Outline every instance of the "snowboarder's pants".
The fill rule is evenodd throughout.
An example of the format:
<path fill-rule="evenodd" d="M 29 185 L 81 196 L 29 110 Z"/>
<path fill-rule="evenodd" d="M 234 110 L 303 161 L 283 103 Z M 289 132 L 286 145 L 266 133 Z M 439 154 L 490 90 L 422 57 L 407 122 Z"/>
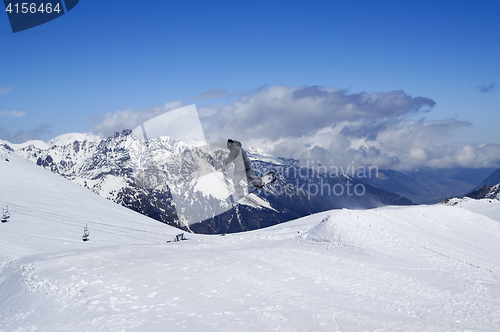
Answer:
<path fill-rule="evenodd" d="M 246 176 L 249 183 L 250 184 L 256 187 L 258 187 L 262 186 L 262 179 L 256 175 L 253 169 L 254 168 L 249 168 L 245 170 L 246 172 Z"/>
<path fill-rule="evenodd" d="M 244 169 L 239 167 L 234 169 L 234 182 L 235 190 L 239 197 L 243 197 L 244 194 L 243 189 L 245 187 L 240 185 L 240 181 L 246 178 L 248 182 L 248 184 L 253 186 L 260 187 L 262 184 L 262 179 L 256 175 L 253 169 L 253 168 L 248 169 Z"/>

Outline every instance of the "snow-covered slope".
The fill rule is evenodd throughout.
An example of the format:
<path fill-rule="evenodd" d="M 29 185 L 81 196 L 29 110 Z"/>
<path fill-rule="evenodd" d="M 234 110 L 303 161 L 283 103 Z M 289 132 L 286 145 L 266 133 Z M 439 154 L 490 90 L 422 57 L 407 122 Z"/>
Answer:
<path fill-rule="evenodd" d="M 14 155 L 10 162 L 0 161 L 0 204 L 9 203 L 10 221 L 0 225 L 0 331 L 324 331 L 495 331 L 500 329 L 500 223 L 484 216 L 456 206 L 437 205 L 433 206 L 387 207 L 370 210 L 334 210 L 251 232 L 218 236 L 189 235 L 190 240 L 168 243 L 177 230 L 123 208 Z M 89 224 L 91 240 L 84 243 L 81 239 L 84 223 Z"/>
<path fill-rule="evenodd" d="M 497 199 L 484 198 L 486 199 L 475 199 L 468 197 L 462 198 L 454 198 L 447 200 L 442 204 L 446 205 L 451 206 L 458 208 L 463 208 L 471 211 L 488 217 L 499 222 L 500 222 L 500 201 L 497 197 Z"/>
<path fill-rule="evenodd" d="M 0 258 L 9 259 L 29 255 L 66 250 L 81 250 L 93 247 L 134 243 L 159 243 L 171 239 L 179 230 L 122 207 L 51 172 L 35 165 L 11 152 L 8 161 L 0 160 L 0 205 L 2 209 L 8 208 L 11 215 L 9 222 L 0 225 Z M 90 231 L 90 242 L 82 242 L 83 228 L 87 224 Z M 3 150 L 4 155 L 9 153 Z"/>

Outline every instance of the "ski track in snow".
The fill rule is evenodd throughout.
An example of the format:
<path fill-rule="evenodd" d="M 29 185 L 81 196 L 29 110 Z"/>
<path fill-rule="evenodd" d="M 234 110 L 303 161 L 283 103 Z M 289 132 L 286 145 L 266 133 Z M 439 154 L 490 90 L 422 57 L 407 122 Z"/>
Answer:
<path fill-rule="evenodd" d="M 188 235 L 189 241 L 165 243 L 180 231 L 125 209 L 13 155 L 10 163 L 0 162 L 0 204 L 8 204 L 12 216 L 10 222 L 0 225 L 0 331 L 344 331 L 498 331 L 494 321 L 500 319 L 500 223 L 464 208 L 443 205 L 381 208 L 363 211 L 337 210 L 321 213 L 260 230 L 223 236 Z M 81 241 L 83 225 L 89 224 L 90 242 Z M 488 213 L 494 213 L 492 205 L 488 205 Z"/>

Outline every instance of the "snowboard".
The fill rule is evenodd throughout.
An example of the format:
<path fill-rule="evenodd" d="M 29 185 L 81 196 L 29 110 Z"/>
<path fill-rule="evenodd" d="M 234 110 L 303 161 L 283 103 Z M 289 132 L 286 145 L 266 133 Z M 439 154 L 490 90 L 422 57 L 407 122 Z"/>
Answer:
<path fill-rule="evenodd" d="M 261 177 L 262 181 L 262 185 L 258 187 L 257 187 L 250 185 L 249 184 L 248 189 L 244 196 L 239 198 L 236 194 L 232 194 L 225 200 L 229 202 L 229 203 L 234 204 L 241 200 L 245 198 L 249 195 L 270 184 L 276 180 L 276 175 L 274 172 L 270 172 L 265 175 Z"/>

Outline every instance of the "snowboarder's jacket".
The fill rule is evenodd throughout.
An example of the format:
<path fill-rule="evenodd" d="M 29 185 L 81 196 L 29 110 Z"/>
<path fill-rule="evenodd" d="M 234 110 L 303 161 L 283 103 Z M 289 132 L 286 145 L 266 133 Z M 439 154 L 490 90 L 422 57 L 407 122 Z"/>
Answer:
<path fill-rule="evenodd" d="M 235 160 L 241 153 L 241 157 L 243 161 L 245 170 L 249 170 L 252 169 L 252 164 L 246 152 L 242 147 L 242 144 L 238 141 L 228 141 L 227 143 L 227 147 L 230 151 L 230 153 L 226 161 L 225 166 L 236 160 Z"/>
<path fill-rule="evenodd" d="M 230 163 L 234 163 L 235 169 L 234 175 L 235 177 L 235 182 L 239 184 L 239 179 L 243 177 L 245 174 L 249 184 L 256 187 L 261 187 L 263 184 L 262 179 L 255 174 L 252 164 L 245 150 L 241 147 L 242 145 L 240 142 L 229 139 L 227 142 L 227 147 L 230 151 L 230 152 L 225 164 L 225 168 L 226 172 Z"/>

